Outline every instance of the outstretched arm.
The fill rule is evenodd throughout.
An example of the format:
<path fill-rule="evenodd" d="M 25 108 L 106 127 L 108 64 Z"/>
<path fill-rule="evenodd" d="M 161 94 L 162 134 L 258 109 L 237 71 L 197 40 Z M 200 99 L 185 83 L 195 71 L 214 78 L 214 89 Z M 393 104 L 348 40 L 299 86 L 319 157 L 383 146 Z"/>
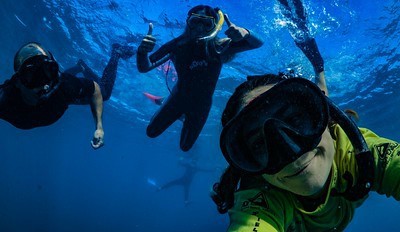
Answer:
<path fill-rule="evenodd" d="M 144 73 L 149 71 L 160 65 L 165 62 L 170 58 L 170 55 L 166 55 L 165 57 L 161 57 L 161 58 L 162 59 L 151 62 L 149 57 L 148 54 L 150 52 L 154 49 L 156 39 L 152 36 L 153 26 L 152 22 L 149 25 L 149 29 L 147 34 L 142 41 L 138 48 L 137 55 L 137 67 L 139 72 Z"/>
<path fill-rule="evenodd" d="M 326 83 L 324 71 L 321 72 L 317 74 L 316 75 L 316 83 L 325 94 L 327 96 L 329 96 L 329 94 Z"/>
<path fill-rule="evenodd" d="M 104 133 L 102 123 L 103 102 L 103 100 L 100 89 L 99 85 L 95 82 L 93 82 L 94 84 L 95 89 L 90 103 L 93 117 L 95 121 L 96 129 L 93 138 L 91 142 L 92 147 L 95 149 L 99 148 L 104 145 Z"/>
<path fill-rule="evenodd" d="M 152 36 L 153 27 L 153 23 L 149 23 L 149 29 L 147 34 L 142 41 L 138 48 L 137 57 L 137 67 L 139 72 L 143 73 L 147 72 L 153 68 L 149 59 L 148 54 L 150 52 L 154 49 L 156 39 Z"/>

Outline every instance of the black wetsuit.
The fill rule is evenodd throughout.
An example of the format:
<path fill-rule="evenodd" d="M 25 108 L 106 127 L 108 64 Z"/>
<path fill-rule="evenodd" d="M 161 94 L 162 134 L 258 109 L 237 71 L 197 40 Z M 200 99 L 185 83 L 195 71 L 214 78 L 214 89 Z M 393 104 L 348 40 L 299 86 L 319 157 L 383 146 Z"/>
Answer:
<path fill-rule="evenodd" d="M 0 118 L 7 121 L 19 129 L 31 129 L 36 127 L 47 126 L 52 124 L 58 120 L 64 113 L 70 104 L 88 103 L 94 93 L 94 85 L 93 81 L 77 78 L 68 74 L 62 73 L 60 79 L 60 83 L 58 87 L 48 99 L 40 101 L 36 106 L 27 105 L 23 100 L 19 89 L 14 85 L 12 80 L 5 82 L 0 89 Z"/>
<path fill-rule="evenodd" d="M 206 42 L 197 42 L 193 40 L 177 46 L 170 54 L 170 58 L 173 62 L 178 75 L 178 80 L 169 97 L 165 101 L 159 110 L 153 117 L 147 128 L 147 135 L 150 137 L 156 137 L 165 131 L 169 126 L 183 115 L 185 116 L 184 124 L 181 133 L 180 146 L 183 151 L 188 151 L 193 145 L 197 139 L 207 119 L 212 103 L 212 97 L 219 77 L 223 62 L 227 61 L 230 58 L 236 53 L 260 47 L 262 45 L 262 41 L 250 33 L 248 37 L 238 42 L 231 42 L 221 55 L 217 53 L 215 47 L 218 47 L 213 40 Z M 144 54 L 138 54 L 138 62 L 143 61 L 141 56 Z"/>
<path fill-rule="evenodd" d="M 81 59 L 77 65 L 65 70 L 65 72 L 75 76 L 79 73 L 82 73 L 85 79 L 89 79 L 98 83 L 103 97 L 103 101 L 108 101 L 111 96 L 117 75 L 117 72 L 119 59 L 114 53 L 110 59 L 106 67 L 103 72 L 102 78 L 100 79 L 88 65 L 83 61 Z"/>

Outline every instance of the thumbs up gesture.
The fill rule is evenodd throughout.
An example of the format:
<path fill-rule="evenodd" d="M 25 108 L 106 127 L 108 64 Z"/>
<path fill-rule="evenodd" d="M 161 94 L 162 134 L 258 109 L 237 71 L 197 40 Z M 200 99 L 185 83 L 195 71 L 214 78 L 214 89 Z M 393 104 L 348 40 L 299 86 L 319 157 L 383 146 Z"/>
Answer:
<path fill-rule="evenodd" d="M 249 35 L 249 31 L 244 28 L 240 27 L 237 26 L 230 21 L 227 14 L 224 14 L 224 18 L 228 28 L 225 32 L 225 33 L 233 42 L 237 42 L 243 39 Z"/>
<path fill-rule="evenodd" d="M 143 39 L 138 48 L 138 52 L 141 53 L 148 53 L 152 51 L 154 49 L 156 40 L 152 35 L 153 29 L 153 24 L 151 23 L 149 23 L 149 28 L 147 34 Z"/>

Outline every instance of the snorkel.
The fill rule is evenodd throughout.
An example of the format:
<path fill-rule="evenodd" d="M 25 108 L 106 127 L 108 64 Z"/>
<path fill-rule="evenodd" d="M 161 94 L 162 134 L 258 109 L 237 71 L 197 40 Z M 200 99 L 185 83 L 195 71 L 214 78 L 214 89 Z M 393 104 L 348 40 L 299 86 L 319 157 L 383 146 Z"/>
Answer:
<path fill-rule="evenodd" d="M 199 41 L 209 40 L 215 38 L 218 33 L 222 28 L 224 21 L 224 16 L 221 10 L 219 8 L 217 12 L 219 18 L 218 22 L 212 32 L 207 36 L 197 39 Z"/>

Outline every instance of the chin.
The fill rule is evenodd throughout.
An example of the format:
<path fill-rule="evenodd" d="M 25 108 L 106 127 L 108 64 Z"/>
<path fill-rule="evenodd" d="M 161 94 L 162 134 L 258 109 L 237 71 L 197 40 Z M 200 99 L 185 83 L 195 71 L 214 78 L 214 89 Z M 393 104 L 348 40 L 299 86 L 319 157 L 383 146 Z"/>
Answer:
<path fill-rule="evenodd" d="M 316 195 L 318 195 L 323 189 L 324 185 L 320 186 L 316 186 L 308 187 L 308 188 L 301 191 L 295 194 L 302 196 L 309 197 Z"/>
<path fill-rule="evenodd" d="M 327 184 L 327 180 L 329 175 L 325 176 L 326 175 L 321 175 L 317 176 L 314 176 L 314 178 L 311 178 L 305 181 L 298 187 L 298 191 L 296 191 L 296 194 L 303 196 L 307 196 L 307 197 L 319 195 Z"/>

